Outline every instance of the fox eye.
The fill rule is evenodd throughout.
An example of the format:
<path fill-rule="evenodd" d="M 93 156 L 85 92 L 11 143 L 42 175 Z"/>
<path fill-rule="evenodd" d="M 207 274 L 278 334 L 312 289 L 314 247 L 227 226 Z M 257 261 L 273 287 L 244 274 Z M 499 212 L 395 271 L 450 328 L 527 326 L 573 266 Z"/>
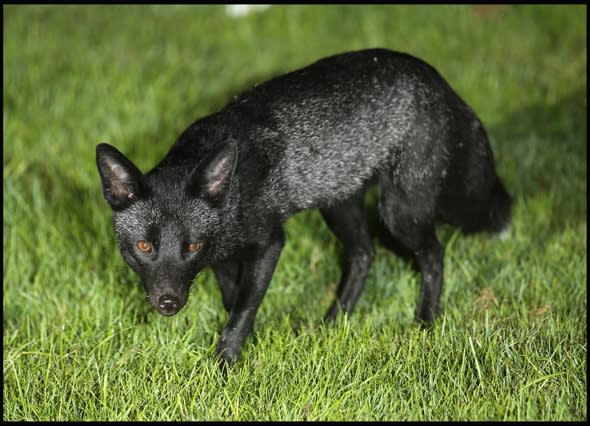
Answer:
<path fill-rule="evenodd" d="M 196 242 L 189 244 L 188 247 L 189 252 L 195 253 L 199 251 L 201 249 L 202 245 L 202 243 L 200 242 Z"/>
<path fill-rule="evenodd" d="M 136 245 L 139 250 L 145 253 L 150 253 L 153 251 L 153 247 L 151 243 L 147 242 L 142 240 L 142 241 L 137 242 Z"/>

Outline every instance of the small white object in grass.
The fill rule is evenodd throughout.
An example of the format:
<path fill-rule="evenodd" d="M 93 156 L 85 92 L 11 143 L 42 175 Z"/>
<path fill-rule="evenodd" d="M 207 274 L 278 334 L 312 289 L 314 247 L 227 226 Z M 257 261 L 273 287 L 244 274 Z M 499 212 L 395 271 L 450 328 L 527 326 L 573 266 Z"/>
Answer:
<path fill-rule="evenodd" d="M 235 17 L 239 17 L 247 15 L 254 11 L 261 11 L 266 9 L 270 7 L 270 5 L 258 4 L 248 4 L 242 5 L 236 4 L 226 5 L 226 13 L 230 16 Z"/>
<path fill-rule="evenodd" d="M 498 238 L 501 240 L 506 240 L 510 239 L 512 232 L 511 233 L 512 228 L 510 224 L 508 226 L 497 234 L 497 238 Z"/>

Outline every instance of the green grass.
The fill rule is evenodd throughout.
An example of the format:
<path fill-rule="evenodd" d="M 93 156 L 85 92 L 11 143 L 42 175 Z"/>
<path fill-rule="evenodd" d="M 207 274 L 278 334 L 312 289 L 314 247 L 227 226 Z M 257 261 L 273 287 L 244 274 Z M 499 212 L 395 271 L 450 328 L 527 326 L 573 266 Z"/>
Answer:
<path fill-rule="evenodd" d="M 236 20 L 226 17 L 223 8 L 209 6 L 87 7 L 4 6 L 3 213 L 3 420 L 466 420 L 586 420 L 587 288 L 586 7 L 511 6 L 486 8 L 463 6 L 280 6 Z M 443 301 L 445 313 L 432 331 L 422 331 L 412 322 L 420 277 L 410 263 L 377 244 L 377 257 L 355 314 L 327 328 L 320 321 L 332 301 L 339 276 L 339 246 L 316 211 L 302 212 L 286 223 L 288 242 L 256 321 L 256 335 L 245 343 L 241 361 L 224 377 L 212 357 L 226 317 L 213 275 L 205 271 L 193 286 L 187 307 L 171 319 L 159 315 L 148 306 L 137 278 L 121 259 L 111 227 L 109 208 L 102 198 L 94 157 L 95 144 L 108 141 L 124 151 L 145 171 L 161 159 L 179 133 L 196 118 L 221 107 L 231 96 L 255 83 L 334 53 L 377 45 L 413 53 L 434 65 L 476 111 L 488 129 L 501 176 L 515 198 L 513 227 L 509 240 L 492 239 L 484 235 L 465 237 L 442 225 L 437 232 L 446 249 Z M 374 193 L 367 201 L 374 211 Z"/>

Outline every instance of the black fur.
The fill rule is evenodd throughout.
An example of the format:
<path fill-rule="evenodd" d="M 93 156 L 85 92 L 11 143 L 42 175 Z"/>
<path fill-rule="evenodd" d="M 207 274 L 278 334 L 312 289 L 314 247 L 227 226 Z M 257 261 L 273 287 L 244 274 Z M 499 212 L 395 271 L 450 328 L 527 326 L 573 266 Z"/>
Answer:
<path fill-rule="evenodd" d="M 375 253 L 364 215 L 364 195 L 369 184 L 379 185 L 379 214 L 393 236 L 414 254 L 423 277 L 416 317 L 421 322 L 430 323 L 438 313 L 443 279 L 444 250 L 434 234 L 434 221 L 441 220 L 459 227 L 465 232 L 500 231 L 510 222 L 511 199 L 495 172 L 493 156 L 483 126 L 471 108 L 463 102 L 433 67 L 410 55 L 379 49 L 338 54 L 254 87 L 237 97 L 220 111 L 196 121 L 183 132 L 165 158 L 145 176 L 122 154 L 108 144 L 97 145 L 97 161 L 105 197 L 113 209 L 113 222 L 123 257 L 141 277 L 153 307 L 166 315 L 173 315 L 185 305 L 192 279 L 206 266 L 212 267 L 220 286 L 229 318 L 217 349 L 223 360 L 234 361 L 253 326 L 255 316 L 269 284 L 284 243 L 283 223 L 298 210 L 319 207 L 328 226 L 343 243 L 346 262 L 336 300 L 326 316 L 332 320 L 341 310 L 351 313 L 360 295 Z M 148 254 L 138 249 L 137 241 L 150 242 L 153 248 Z M 200 251 L 189 251 L 189 244 L 201 242 Z"/>

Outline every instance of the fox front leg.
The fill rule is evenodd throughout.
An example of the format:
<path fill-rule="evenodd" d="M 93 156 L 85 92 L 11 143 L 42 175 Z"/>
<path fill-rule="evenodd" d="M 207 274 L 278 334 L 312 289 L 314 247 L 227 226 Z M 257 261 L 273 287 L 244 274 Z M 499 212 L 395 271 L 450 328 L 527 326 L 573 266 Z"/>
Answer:
<path fill-rule="evenodd" d="M 238 262 L 233 262 L 225 262 L 212 265 L 212 269 L 215 275 L 222 294 L 223 304 L 227 312 L 230 313 L 237 294 L 241 270 L 241 264 Z"/>
<path fill-rule="evenodd" d="M 276 231 L 266 240 L 266 244 L 255 246 L 248 259 L 242 262 L 240 283 L 230 311 L 229 319 L 222 333 L 217 349 L 217 353 L 220 357 L 222 364 L 230 364 L 236 361 L 240 354 L 242 346 L 246 338 L 252 332 L 256 314 L 270 282 L 284 244 L 284 235 L 282 229 Z"/>

